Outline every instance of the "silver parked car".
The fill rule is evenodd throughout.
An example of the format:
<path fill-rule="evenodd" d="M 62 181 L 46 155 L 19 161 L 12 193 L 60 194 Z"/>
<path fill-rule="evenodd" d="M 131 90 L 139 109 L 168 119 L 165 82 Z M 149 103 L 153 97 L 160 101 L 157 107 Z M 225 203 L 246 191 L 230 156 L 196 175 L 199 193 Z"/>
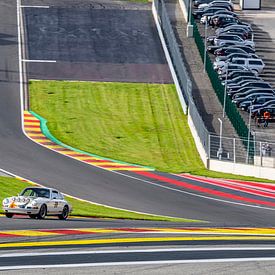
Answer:
<path fill-rule="evenodd" d="M 14 214 L 28 215 L 32 218 L 44 219 L 47 215 L 56 216 L 60 219 L 64 220 L 68 218 L 69 214 L 72 210 L 72 208 L 68 202 L 64 198 L 63 194 L 56 190 L 51 188 L 33 187 L 27 187 L 17 196 L 9 197 L 4 199 L 2 204 L 6 217 L 12 218 Z"/>
<path fill-rule="evenodd" d="M 247 40 L 244 39 L 237 35 L 225 34 L 221 34 L 214 38 L 213 44 L 217 46 L 221 46 L 228 42 L 234 42 L 235 45 L 241 45 L 252 46 L 250 47 L 255 48 L 255 43 L 253 41 Z"/>

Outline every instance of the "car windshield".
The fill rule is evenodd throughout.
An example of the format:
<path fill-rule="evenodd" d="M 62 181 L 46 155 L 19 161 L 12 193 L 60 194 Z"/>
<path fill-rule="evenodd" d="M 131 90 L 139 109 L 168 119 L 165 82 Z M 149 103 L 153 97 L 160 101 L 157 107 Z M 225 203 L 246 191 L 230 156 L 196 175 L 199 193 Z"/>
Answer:
<path fill-rule="evenodd" d="M 26 188 L 26 189 L 22 191 L 20 195 L 23 196 L 37 197 L 50 198 L 50 191 L 49 189 L 37 188 Z"/>

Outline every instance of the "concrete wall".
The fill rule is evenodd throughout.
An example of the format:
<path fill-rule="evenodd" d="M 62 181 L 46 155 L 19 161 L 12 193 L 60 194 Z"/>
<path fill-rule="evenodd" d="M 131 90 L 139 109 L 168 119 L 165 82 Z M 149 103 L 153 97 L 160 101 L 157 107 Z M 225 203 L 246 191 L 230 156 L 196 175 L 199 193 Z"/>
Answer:
<path fill-rule="evenodd" d="M 227 173 L 231 173 L 233 174 L 247 176 L 251 176 L 273 180 L 275 180 L 275 169 L 273 168 L 257 166 L 235 163 L 210 159 L 209 164 L 209 169 L 215 171 Z"/>

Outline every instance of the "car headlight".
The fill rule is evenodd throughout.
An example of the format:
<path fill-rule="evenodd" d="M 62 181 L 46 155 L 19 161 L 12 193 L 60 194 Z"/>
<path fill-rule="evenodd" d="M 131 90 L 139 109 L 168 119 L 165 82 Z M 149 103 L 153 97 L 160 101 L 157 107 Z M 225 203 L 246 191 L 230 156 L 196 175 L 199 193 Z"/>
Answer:
<path fill-rule="evenodd" d="M 37 201 L 32 201 L 31 205 L 32 203 L 32 206 L 37 206 L 38 205 Z"/>
<path fill-rule="evenodd" d="M 3 200 L 3 204 L 8 204 L 9 202 L 9 198 L 8 200 L 7 198 Z"/>

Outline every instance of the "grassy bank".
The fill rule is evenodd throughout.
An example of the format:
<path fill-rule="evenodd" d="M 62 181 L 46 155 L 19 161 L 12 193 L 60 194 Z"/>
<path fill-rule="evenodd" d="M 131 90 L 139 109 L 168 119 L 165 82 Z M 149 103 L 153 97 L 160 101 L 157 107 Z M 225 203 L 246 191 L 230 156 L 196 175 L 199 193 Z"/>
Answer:
<path fill-rule="evenodd" d="M 174 85 L 146 84 L 138 83 L 98 83 L 55 81 L 31 81 L 30 86 L 30 101 L 32 110 L 48 120 L 48 128 L 56 138 L 67 144 L 85 151 L 102 156 L 136 164 L 155 167 L 157 170 L 174 173 L 182 173 L 182 172 L 215 177 L 225 177 L 234 179 L 257 180 L 251 177 L 244 177 L 228 174 L 219 173 L 206 170 L 201 161 L 187 123 L 187 118 L 182 111 L 177 96 Z"/>
<path fill-rule="evenodd" d="M 108 207 L 81 201 L 67 197 L 66 196 L 66 200 L 73 206 L 73 210 L 72 215 L 92 217 L 103 218 L 133 219 L 138 220 L 166 221 L 177 222 L 193 222 L 194 220 L 183 219 L 179 218 L 173 218 L 143 214 L 139 214 L 134 212 L 115 209 Z M 30 184 L 26 183 L 14 178 L 4 177 L 0 177 L 0 201 L 2 206 L 2 200 L 7 197 L 14 196 L 20 193 L 25 187 L 30 186 Z M 0 213 L 4 213 L 2 209 L 0 209 Z"/>

